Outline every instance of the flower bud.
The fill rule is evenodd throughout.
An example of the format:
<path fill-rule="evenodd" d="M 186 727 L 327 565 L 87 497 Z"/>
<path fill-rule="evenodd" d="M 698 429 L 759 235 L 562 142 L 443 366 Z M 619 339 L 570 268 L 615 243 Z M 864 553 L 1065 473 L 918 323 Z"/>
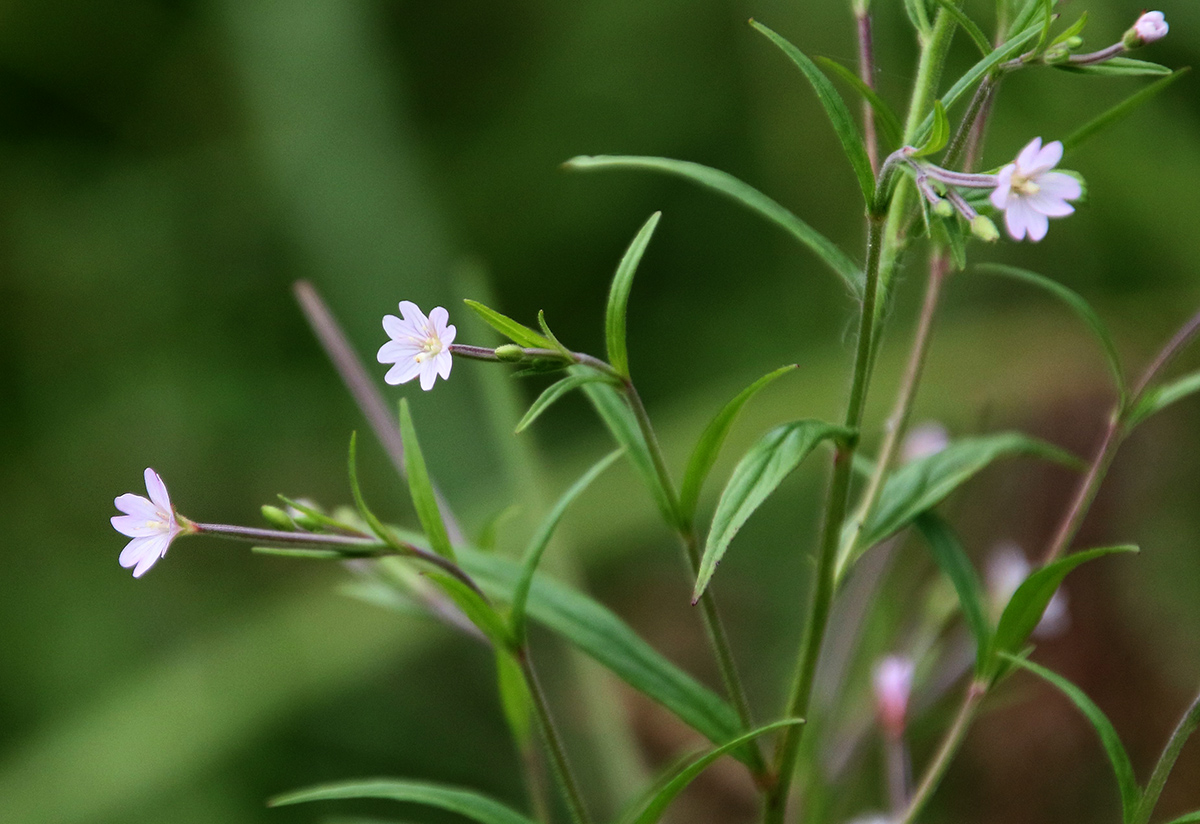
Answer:
<path fill-rule="evenodd" d="M 939 217 L 944 218 L 948 218 L 954 215 L 954 209 L 951 203 L 943 199 L 939 199 L 933 206 L 932 212 Z"/>
<path fill-rule="evenodd" d="M 1142 14 L 1135 23 L 1123 36 L 1122 42 L 1127 49 L 1134 49 L 1147 44 L 1152 43 L 1166 36 L 1169 30 L 1169 26 L 1165 20 L 1163 12 L 1158 11 L 1150 11 Z"/>
<path fill-rule="evenodd" d="M 506 344 L 495 348 L 495 354 L 499 361 L 504 362 L 522 362 L 525 358 L 524 350 L 520 346 L 513 344 Z"/>
<path fill-rule="evenodd" d="M 283 510 L 277 507 L 269 505 L 262 505 L 261 510 L 262 518 L 275 527 L 283 530 L 292 531 L 296 530 L 296 525 L 290 516 Z"/>
<path fill-rule="evenodd" d="M 989 218 L 983 215 L 977 215 L 971 222 L 970 226 L 972 234 L 983 241 L 991 243 L 996 242 L 999 238 L 999 233 L 993 221 Z"/>
<path fill-rule="evenodd" d="M 892 655 L 886 657 L 877 663 L 873 672 L 873 685 L 877 715 L 881 726 L 888 737 L 900 738 L 904 731 L 914 672 L 914 663 L 909 657 L 900 655 Z"/>

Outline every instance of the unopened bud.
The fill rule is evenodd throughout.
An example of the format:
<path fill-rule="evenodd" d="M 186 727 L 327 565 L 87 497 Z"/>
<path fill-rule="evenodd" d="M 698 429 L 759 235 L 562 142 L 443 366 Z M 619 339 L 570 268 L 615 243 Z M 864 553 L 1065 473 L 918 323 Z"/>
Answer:
<path fill-rule="evenodd" d="M 1169 26 L 1165 20 L 1163 12 L 1158 11 L 1149 11 L 1142 14 L 1135 23 L 1123 36 L 1122 43 L 1128 49 L 1134 49 L 1147 44 L 1152 43 L 1166 36 L 1169 30 Z"/>
<path fill-rule="evenodd" d="M 261 508 L 262 517 L 273 526 L 283 530 L 292 531 L 296 530 L 296 525 L 291 517 L 283 510 L 277 507 L 269 505 L 263 505 Z"/>
<path fill-rule="evenodd" d="M 1073 50 L 1080 48 L 1083 44 L 1083 38 L 1077 35 L 1075 35 L 1066 39 L 1063 43 L 1068 49 Z"/>
<path fill-rule="evenodd" d="M 951 203 L 944 199 L 940 199 L 934 203 L 932 211 L 936 216 L 943 218 L 948 218 L 954 215 L 954 209 Z"/>
<path fill-rule="evenodd" d="M 989 218 L 983 215 L 977 215 L 971 222 L 970 226 L 972 234 L 976 237 L 988 243 L 996 242 L 999 238 L 999 233 L 993 221 Z"/>
<path fill-rule="evenodd" d="M 525 358 L 525 354 L 523 348 L 514 344 L 506 344 L 496 348 L 494 351 L 498 360 L 502 362 L 522 362 Z"/>
<path fill-rule="evenodd" d="M 1058 64 L 1067 61 L 1071 55 L 1070 47 L 1065 42 L 1051 47 L 1047 49 L 1043 56 L 1043 61 L 1047 64 Z"/>
<path fill-rule="evenodd" d="M 877 715 L 881 726 L 888 737 L 897 738 L 902 736 L 905 726 L 914 672 L 914 662 L 906 656 L 893 655 L 888 656 L 877 663 L 873 672 L 873 684 Z"/>

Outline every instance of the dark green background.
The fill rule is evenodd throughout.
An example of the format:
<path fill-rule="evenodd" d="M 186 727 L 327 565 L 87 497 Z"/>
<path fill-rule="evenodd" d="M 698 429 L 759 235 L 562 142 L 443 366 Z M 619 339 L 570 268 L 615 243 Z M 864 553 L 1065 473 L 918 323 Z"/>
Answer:
<path fill-rule="evenodd" d="M 660 0 L 375 2 L 336 0 L 12 1 L 0 11 L 0 821 L 24 824 L 315 821 L 329 809 L 263 810 L 267 795 L 311 782 L 376 774 L 437 778 L 482 787 L 519 805 L 522 793 L 483 651 L 436 626 L 359 605 L 334 593 L 343 570 L 261 557 L 209 539 L 185 540 L 139 582 L 116 564 L 123 540 L 108 524 L 113 496 L 140 489 L 145 465 L 160 471 L 180 511 L 197 520 L 258 524 L 257 508 L 279 492 L 345 504 L 345 443 L 362 420 L 307 330 L 288 289 L 300 277 L 316 283 L 369 361 L 384 339 L 379 319 L 402 299 L 449 307 L 461 342 L 491 343 L 457 303 L 487 277 L 499 308 L 530 324 L 540 308 L 571 347 L 601 353 L 606 284 L 626 243 L 654 209 L 665 214 L 635 284 L 629 322 L 633 369 L 676 469 L 707 418 L 743 384 L 787 361 L 802 367 L 755 403 L 718 468 L 706 508 L 737 453 L 772 422 L 842 413 L 851 305 L 837 281 L 778 230 L 681 181 L 629 174 L 567 175 L 558 164 L 577 153 L 638 153 L 697 160 L 748 179 L 861 258 L 858 189 L 809 88 L 745 19 L 759 18 L 809 52 L 852 63 L 855 48 L 847 2 Z M 1082 685 L 1113 718 L 1142 777 L 1200 679 L 1199 402 L 1187 401 L 1146 425 L 1119 456 L 1081 543 L 1139 542 L 1142 555 L 1109 559 L 1070 580 L 1074 628 L 1040 658 Z M 1199 304 L 1200 116 L 1195 79 L 1185 78 L 1138 115 L 1067 158 L 1089 181 L 1091 200 L 1040 244 L 973 249 L 976 257 L 1028 265 L 1077 289 L 1110 321 L 1126 363 L 1137 369 Z M 1038 292 L 968 272 L 951 281 L 916 418 L 940 418 L 957 433 L 1016 426 L 1088 453 L 1111 400 L 1100 357 L 1078 321 Z M 1117 796 L 1094 736 L 1063 701 L 1022 679 L 974 733 L 929 821 L 1116 821 Z M 715 684 L 673 542 L 628 467 L 616 469 L 578 505 L 556 551 L 577 556 L 594 591 L 678 662 Z M 814 460 L 736 541 L 716 581 L 761 717 L 778 705 L 814 535 L 822 471 Z M 484 403 L 490 367 L 463 361 L 435 392 L 388 388 L 387 398 L 409 397 L 435 474 L 471 530 L 519 494 Z M 995 541 L 1011 537 L 1037 552 L 1062 509 L 1071 476 L 1022 460 L 991 469 L 950 507 L 979 563 Z M 1059 138 L 1145 81 L 1027 72 L 1005 83 L 984 165 L 1005 163 L 1034 135 Z M 551 496 L 609 447 L 582 402 L 570 398 L 522 437 L 545 462 L 541 494 Z M 916 52 L 897 0 L 877 0 L 881 91 L 900 107 Z M 922 281 L 917 267 L 904 274 L 868 417 L 877 428 L 894 387 Z M 1164 0 L 1172 34 L 1144 55 L 1175 67 L 1198 62 L 1200 7 L 1187 0 Z M 655 765 L 694 743 L 659 712 L 622 693 L 640 745 Z M 694 796 L 683 820 L 742 821 L 750 810 L 735 771 Z M 1067 20 L 1089 10 L 1088 46 L 1115 41 L 1141 10 L 1135 2 L 1062 2 Z M 369 439 L 363 481 L 382 516 L 413 523 L 403 490 Z M 867 777 L 836 796 L 832 821 L 879 804 L 871 743 L 855 763 Z M 1170 813 L 1199 805 L 1197 744 L 1190 746 L 1163 803 Z M 578 760 L 591 754 L 578 693 L 553 693 Z M 912 737 L 921 764 L 942 721 L 940 704 L 923 714 Z M 567 672 L 551 638 L 535 637 L 552 692 Z M 897 587 L 929 574 L 918 547 L 903 551 Z M 902 615 L 910 593 L 892 590 L 880 607 Z M 415 821 L 416 811 L 342 805 Z M 952 69 L 974 59 L 965 41 L 953 52 Z M 528 506 L 506 543 L 529 529 Z M 987 2 L 967 5 L 987 21 Z"/>

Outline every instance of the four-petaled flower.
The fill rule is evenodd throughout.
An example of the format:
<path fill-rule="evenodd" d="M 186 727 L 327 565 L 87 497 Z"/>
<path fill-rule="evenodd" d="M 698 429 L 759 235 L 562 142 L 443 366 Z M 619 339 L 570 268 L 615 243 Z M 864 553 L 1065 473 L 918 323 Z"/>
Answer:
<path fill-rule="evenodd" d="M 1154 42 L 1164 37 L 1169 32 L 1169 27 L 1162 12 L 1158 11 L 1150 11 L 1142 14 L 1134 24 L 1133 30 L 1143 45 Z"/>
<path fill-rule="evenodd" d="M 1082 194 L 1082 187 L 1077 179 L 1065 173 L 1051 171 L 1062 157 L 1063 147 L 1060 141 L 1050 142 L 1043 147 L 1041 137 L 1036 137 L 1022 150 L 1014 162 L 1003 167 L 997 175 L 997 185 L 990 198 L 993 205 L 1004 212 L 1006 228 L 1014 240 L 1023 240 L 1027 234 L 1031 241 L 1040 241 L 1047 234 L 1049 217 L 1062 217 L 1073 213 L 1074 209 L 1067 201 L 1078 199 Z"/>
<path fill-rule="evenodd" d="M 392 385 L 404 383 L 419 375 L 421 388 L 427 391 L 431 389 L 437 377 L 448 378 L 452 364 L 452 356 L 449 348 L 456 335 L 456 326 L 447 325 L 448 313 L 443 307 L 435 307 L 427 318 L 411 301 L 400 301 L 399 308 L 403 319 L 388 314 L 383 317 L 383 327 L 391 339 L 380 347 L 377 356 L 378 362 L 394 364 L 385 375 L 385 381 Z"/>
<path fill-rule="evenodd" d="M 114 528 L 122 534 L 132 538 L 120 554 L 119 562 L 122 567 L 133 567 L 133 577 L 141 577 L 159 558 L 164 557 L 171 541 L 185 529 L 179 522 L 170 501 L 166 487 L 160 476 L 150 467 L 143 472 L 149 498 L 130 493 L 123 494 L 115 499 L 114 504 L 125 515 L 113 516 L 111 522 Z"/>

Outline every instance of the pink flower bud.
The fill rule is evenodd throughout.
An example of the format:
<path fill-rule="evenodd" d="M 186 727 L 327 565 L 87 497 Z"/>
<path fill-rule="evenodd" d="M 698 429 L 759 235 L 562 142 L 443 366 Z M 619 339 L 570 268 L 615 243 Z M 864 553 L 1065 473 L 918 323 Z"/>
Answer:
<path fill-rule="evenodd" d="M 914 670 L 914 663 L 910 658 L 900 655 L 892 655 L 886 657 L 877 663 L 873 672 L 873 684 L 877 714 L 881 727 L 889 737 L 898 738 L 902 735 L 905 727 L 909 700 L 911 692 Z"/>
<path fill-rule="evenodd" d="M 1131 31 L 1138 41 L 1138 45 L 1143 45 L 1154 42 L 1166 36 L 1169 30 L 1169 26 L 1165 20 L 1163 12 L 1157 11 L 1150 11 L 1142 14 L 1135 23 Z"/>

